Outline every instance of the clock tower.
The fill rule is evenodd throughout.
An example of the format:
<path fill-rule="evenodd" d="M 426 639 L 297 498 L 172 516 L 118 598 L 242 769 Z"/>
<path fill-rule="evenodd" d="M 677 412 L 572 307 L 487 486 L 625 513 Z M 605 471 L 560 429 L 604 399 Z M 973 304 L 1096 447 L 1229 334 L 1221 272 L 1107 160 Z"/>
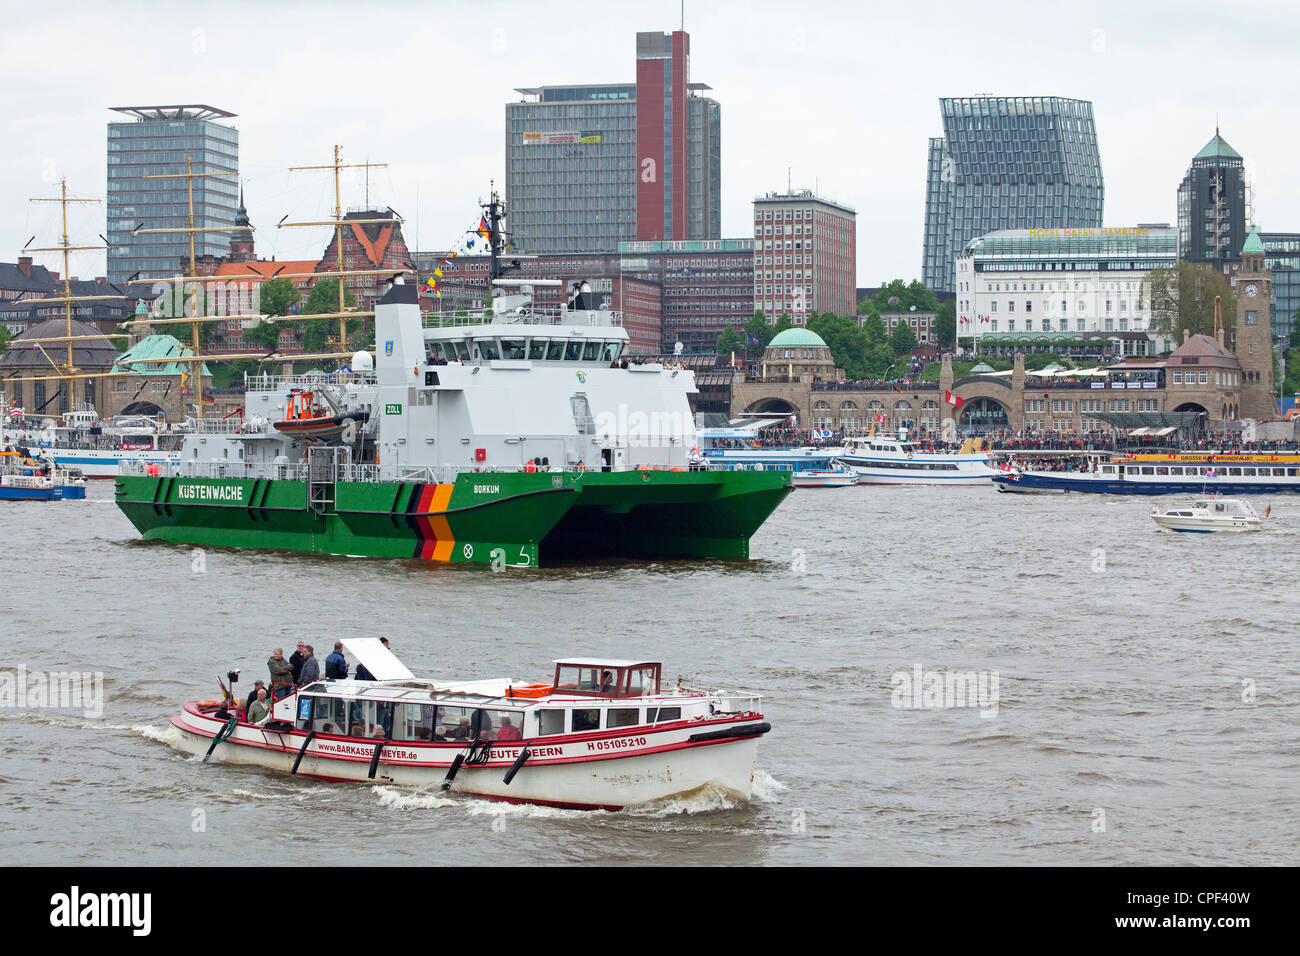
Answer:
<path fill-rule="evenodd" d="M 1265 250 L 1256 229 L 1253 228 L 1242 249 L 1242 263 L 1236 274 L 1237 315 L 1234 339 L 1234 349 L 1242 369 L 1240 418 L 1267 419 L 1276 417 L 1273 382 L 1274 359 L 1272 345 L 1270 305 L 1272 293 L 1271 273 L 1265 267 Z"/>

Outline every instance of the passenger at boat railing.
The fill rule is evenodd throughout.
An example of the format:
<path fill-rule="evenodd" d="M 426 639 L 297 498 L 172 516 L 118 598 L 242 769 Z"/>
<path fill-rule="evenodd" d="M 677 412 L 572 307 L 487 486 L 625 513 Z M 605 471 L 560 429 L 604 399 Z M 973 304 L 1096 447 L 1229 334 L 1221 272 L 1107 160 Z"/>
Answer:
<path fill-rule="evenodd" d="M 246 721 L 251 724 L 263 724 L 269 719 L 271 712 L 265 688 L 259 688 L 256 693 L 256 699 L 248 706 Z"/>
<path fill-rule="evenodd" d="M 327 680 L 344 679 L 348 678 L 348 665 L 343 653 L 343 643 L 339 641 L 335 643 L 333 651 L 327 656 L 325 664 L 325 676 Z"/>
<path fill-rule="evenodd" d="M 289 662 L 284 658 L 282 648 L 275 648 L 272 657 L 268 659 L 268 667 L 273 693 L 277 686 L 290 685 L 295 684 L 293 669 Z M 282 697 L 287 691 L 287 687 L 279 693 Z"/>
<path fill-rule="evenodd" d="M 367 669 L 363 663 L 358 662 L 355 674 L 355 680 L 374 681 L 377 680 L 372 673 Z"/>
<path fill-rule="evenodd" d="M 306 658 L 305 650 L 306 644 L 300 640 L 297 644 L 295 653 L 289 659 L 292 681 L 294 685 L 299 684 L 299 680 L 302 668 Z"/>
<path fill-rule="evenodd" d="M 265 682 L 261 680 L 256 680 L 254 686 L 247 698 L 244 705 L 244 710 L 247 711 L 251 709 L 252 705 L 257 698 L 258 690 L 265 690 Z"/>
<path fill-rule="evenodd" d="M 304 645 L 305 657 L 298 678 L 298 686 L 304 686 L 320 679 L 320 670 L 318 661 L 314 658 L 314 647 L 309 644 Z"/>

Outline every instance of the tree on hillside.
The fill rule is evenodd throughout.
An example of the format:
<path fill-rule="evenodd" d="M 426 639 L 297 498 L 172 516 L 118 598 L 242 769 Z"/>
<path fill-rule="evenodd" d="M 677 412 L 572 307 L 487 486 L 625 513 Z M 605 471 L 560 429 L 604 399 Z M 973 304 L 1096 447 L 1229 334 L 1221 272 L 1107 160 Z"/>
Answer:
<path fill-rule="evenodd" d="M 935 338 L 940 349 L 951 349 L 955 343 L 956 323 L 956 301 L 950 299 L 939 304 L 937 315 L 934 326 Z"/>
<path fill-rule="evenodd" d="M 915 307 L 915 311 L 934 312 L 938 310 L 939 304 L 935 293 L 918 280 L 913 280 L 909 283 L 901 279 L 896 279 L 883 285 L 876 294 L 858 305 L 858 313 L 871 312 L 878 314 L 889 312 L 909 312 Z"/>
<path fill-rule="evenodd" d="M 1144 281 L 1141 295 L 1149 302 L 1151 317 L 1150 329 L 1153 333 L 1170 337 L 1180 345 L 1184 328 L 1194 334 L 1214 335 L 1214 310 L 1216 296 L 1220 298 L 1224 326 L 1230 329 L 1236 314 L 1236 301 L 1226 277 L 1210 265 L 1181 261 L 1171 268 L 1151 270 Z"/>
<path fill-rule="evenodd" d="M 806 327 L 826 342 L 836 366 L 844 370 L 849 379 L 863 379 L 866 375 L 866 359 L 870 343 L 855 319 L 828 313 L 810 317 Z"/>
<path fill-rule="evenodd" d="M 918 343 L 916 334 L 909 322 L 900 321 L 890 333 L 889 342 L 891 348 L 896 356 L 908 355 L 916 348 Z"/>
<path fill-rule="evenodd" d="M 258 310 L 262 315 L 274 317 L 288 315 L 301 298 L 301 294 L 290 279 L 279 277 L 264 283 L 258 288 Z M 281 326 L 275 322 L 262 321 L 258 324 L 243 331 L 243 338 L 254 345 L 272 351 L 278 346 L 279 334 Z"/>
<path fill-rule="evenodd" d="M 330 315 L 338 312 L 338 279 L 323 279 L 315 282 L 311 288 L 301 313 L 305 316 L 314 315 Z M 332 338 L 338 334 L 339 321 L 336 317 L 304 321 L 301 325 L 303 349 L 308 353 L 328 352 Z M 364 325 L 363 318 L 349 318 L 346 326 L 350 344 L 352 336 L 361 332 Z M 345 308 L 355 307 L 356 300 L 352 290 L 344 285 Z"/>
<path fill-rule="evenodd" d="M 888 338 L 888 333 L 881 318 L 877 314 L 871 313 L 863 320 L 862 329 L 868 340 L 873 345 L 884 344 Z"/>
<path fill-rule="evenodd" d="M 757 341 L 758 345 L 754 347 L 761 350 L 767 346 L 771 339 L 776 333 L 772 325 L 768 323 L 765 313 L 761 310 L 756 310 L 753 315 L 743 326 L 743 330 L 746 336 L 746 344 Z"/>
<path fill-rule="evenodd" d="M 741 350 L 742 342 L 741 338 L 734 328 L 726 327 L 719 335 L 716 342 L 716 354 L 727 356 L 733 353 Z"/>

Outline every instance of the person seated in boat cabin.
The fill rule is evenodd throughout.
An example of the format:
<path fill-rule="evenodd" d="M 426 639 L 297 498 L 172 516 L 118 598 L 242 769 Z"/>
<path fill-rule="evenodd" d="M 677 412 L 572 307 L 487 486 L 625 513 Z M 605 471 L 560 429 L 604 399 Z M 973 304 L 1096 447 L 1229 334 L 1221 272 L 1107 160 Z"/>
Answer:
<path fill-rule="evenodd" d="M 248 708 L 246 721 L 251 724 L 263 724 L 270 716 L 270 708 L 266 690 L 263 686 L 256 691 L 256 697 Z"/>
<path fill-rule="evenodd" d="M 469 717 L 461 717 L 458 726 L 447 735 L 447 738 L 453 740 L 466 740 L 470 738 L 471 734 L 470 721 Z"/>
<path fill-rule="evenodd" d="M 343 653 L 343 642 L 336 642 L 333 651 L 327 656 L 325 664 L 325 675 L 327 680 L 346 679 L 348 675 L 348 666 Z"/>
<path fill-rule="evenodd" d="M 358 723 L 353 723 L 349 729 L 348 736 L 355 737 L 359 737 L 363 736 L 363 731 L 362 726 Z"/>
<path fill-rule="evenodd" d="M 499 741 L 514 741 L 522 739 L 522 734 L 520 728 L 515 726 L 510 717 L 503 717 L 501 723 L 496 739 Z"/>
<path fill-rule="evenodd" d="M 600 691 L 602 693 L 614 693 L 614 688 L 613 675 L 611 671 L 606 670 L 602 672 Z"/>

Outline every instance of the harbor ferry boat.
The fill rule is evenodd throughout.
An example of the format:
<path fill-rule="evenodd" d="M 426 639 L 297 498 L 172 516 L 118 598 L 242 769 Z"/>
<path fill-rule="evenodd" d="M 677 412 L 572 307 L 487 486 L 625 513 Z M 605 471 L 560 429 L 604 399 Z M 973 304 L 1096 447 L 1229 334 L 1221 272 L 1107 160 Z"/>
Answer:
<path fill-rule="evenodd" d="M 792 477 L 793 484 L 797 488 L 842 487 L 853 486 L 859 482 L 858 474 L 851 468 L 837 460 L 832 460 L 828 467 L 816 469 L 811 468 L 794 471 Z"/>
<path fill-rule="evenodd" d="M 957 453 L 923 452 L 916 443 L 889 436 L 870 434 L 847 439 L 842 453 L 836 457 L 857 472 L 859 483 L 897 485 L 974 485 L 987 486 L 999 472 L 991 466 L 989 454 L 977 447 L 978 440 L 967 439 Z"/>
<path fill-rule="evenodd" d="M 268 720 L 251 725 L 235 699 L 188 702 L 170 722 L 177 732 L 170 744 L 185 753 L 333 782 L 350 781 L 432 787 L 480 798 L 567 808 L 617 810 L 661 800 L 712 785 L 741 800 L 751 799 L 758 739 L 769 731 L 757 696 L 663 686 L 661 663 L 653 661 L 571 658 L 556 661 L 548 682 L 523 684 L 505 678 L 462 682 L 418 679 L 376 638 L 360 638 L 342 642 L 378 680 L 323 680 L 290 690 L 272 704 Z"/>
<path fill-rule="evenodd" d="M 170 431 L 159 427 L 158 422 L 146 416 L 123 416 L 101 420 L 91 406 L 84 406 L 68 413 L 61 420 L 49 419 L 35 426 L 5 430 L 5 439 L 42 450 L 43 455 L 65 468 L 75 468 L 86 478 L 97 479 L 117 478 L 123 461 L 144 466 L 179 462 L 184 438 L 180 430 Z"/>
<path fill-rule="evenodd" d="M 1264 521 L 1249 503 L 1239 499 L 1212 497 L 1194 500 L 1183 505 L 1153 508 L 1151 516 L 1159 528 L 1180 532 L 1209 533 L 1222 531 L 1241 532 L 1260 530 L 1263 526 Z M 1268 517 L 1271 509 L 1267 507 L 1264 518 Z"/>
<path fill-rule="evenodd" d="M 348 372 L 248 378 L 241 421 L 193 422 L 177 462 L 123 463 L 115 502 L 145 539 L 213 546 L 254 547 L 524 567 L 590 557 L 747 559 L 750 537 L 793 489 L 789 471 L 735 473 L 691 468 L 690 457 L 698 445 L 688 397 L 696 391 L 692 371 L 626 356 L 630 340 L 619 313 L 600 307 L 587 283 L 578 283 L 559 307 L 538 307 L 531 287 L 561 284 L 554 280 L 518 281 L 498 277 L 500 202 L 485 204 L 497 296 L 490 311 L 422 315 L 417 288 L 396 278 L 374 308 L 376 354 L 357 353 Z"/>
<path fill-rule="evenodd" d="M 86 491 L 85 480 L 76 470 L 63 467 L 45 458 L 29 457 L 16 449 L 0 445 L 0 501 L 43 501 L 84 499 Z"/>
<path fill-rule="evenodd" d="M 1000 490 L 1031 492 L 1049 491 L 1116 494 L 1187 494 L 1208 493 L 1230 495 L 1248 495 L 1300 491 L 1300 455 L 1189 453 L 1131 454 L 1096 463 L 1091 470 L 1074 472 L 1035 470 L 1015 470 L 997 475 L 993 480 Z"/>

